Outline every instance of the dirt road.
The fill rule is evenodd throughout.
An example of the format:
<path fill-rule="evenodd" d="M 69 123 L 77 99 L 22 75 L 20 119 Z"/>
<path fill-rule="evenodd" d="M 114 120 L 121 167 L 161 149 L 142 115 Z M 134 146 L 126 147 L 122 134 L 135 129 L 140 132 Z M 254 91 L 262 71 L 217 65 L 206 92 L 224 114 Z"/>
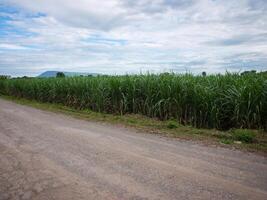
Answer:
<path fill-rule="evenodd" d="M 189 199 L 267 199 L 267 159 L 261 156 L 222 148 L 208 147 L 190 142 L 184 142 L 155 135 L 139 133 L 122 128 L 79 120 L 63 115 L 43 111 L 9 102 L 0 98 L 0 199 L 53 199 L 57 200 L 64 199 L 109 199 Z"/>

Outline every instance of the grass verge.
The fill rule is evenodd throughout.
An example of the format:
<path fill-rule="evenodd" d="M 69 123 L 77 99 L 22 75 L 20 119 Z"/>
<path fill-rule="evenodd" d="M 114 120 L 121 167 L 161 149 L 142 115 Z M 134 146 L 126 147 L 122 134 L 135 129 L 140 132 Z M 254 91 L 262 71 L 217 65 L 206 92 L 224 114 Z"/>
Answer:
<path fill-rule="evenodd" d="M 238 129 L 226 131 L 220 131 L 213 129 L 199 129 L 188 126 L 184 126 L 180 124 L 173 120 L 166 121 L 162 121 L 135 114 L 117 115 L 107 114 L 95 112 L 88 110 L 79 110 L 59 104 L 49 103 L 43 103 L 31 100 L 1 95 L 0 97 L 7 100 L 23 105 L 31 106 L 35 108 L 58 113 L 66 114 L 76 118 L 91 121 L 102 122 L 136 129 L 140 131 L 144 131 L 149 133 L 160 134 L 165 136 L 188 140 L 201 142 L 203 144 L 221 146 L 256 152 L 267 155 L 267 133 L 262 130 L 256 130 Z"/>

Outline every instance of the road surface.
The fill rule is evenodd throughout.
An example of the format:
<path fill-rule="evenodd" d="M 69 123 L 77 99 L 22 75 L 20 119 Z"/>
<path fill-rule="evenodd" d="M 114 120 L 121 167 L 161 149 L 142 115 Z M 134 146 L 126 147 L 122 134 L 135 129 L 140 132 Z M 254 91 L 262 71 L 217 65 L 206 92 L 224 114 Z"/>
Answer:
<path fill-rule="evenodd" d="M 191 142 L 180 141 L 155 135 L 136 132 L 119 127 L 75 119 L 68 116 L 39 110 L 0 99 L 0 199 L 34 199 L 47 200 L 53 199 L 57 200 L 102 199 L 120 199 L 124 200 L 131 199 L 181 199 L 216 199 L 267 199 L 267 158 L 258 155 L 216 147 L 209 147 Z"/>

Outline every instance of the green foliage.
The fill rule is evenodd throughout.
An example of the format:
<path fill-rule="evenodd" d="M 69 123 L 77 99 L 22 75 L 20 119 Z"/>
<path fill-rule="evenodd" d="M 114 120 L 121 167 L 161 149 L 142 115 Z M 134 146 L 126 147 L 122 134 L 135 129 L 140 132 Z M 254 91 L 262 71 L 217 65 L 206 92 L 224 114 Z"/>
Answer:
<path fill-rule="evenodd" d="M 233 130 L 232 135 L 233 135 L 233 139 L 239 141 L 246 143 L 253 143 L 254 139 L 255 141 L 256 135 L 252 130 L 242 129 L 235 129 L 237 130 Z"/>
<path fill-rule="evenodd" d="M 174 129 L 179 127 L 179 125 L 176 121 L 170 120 L 171 121 L 167 121 L 167 128 L 170 129 Z"/>
<path fill-rule="evenodd" d="M 256 73 L 256 70 L 253 70 L 249 71 L 245 71 L 240 74 L 242 75 L 247 75 L 252 73 Z"/>
<path fill-rule="evenodd" d="M 244 76 L 237 74 L 194 76 L 189 74 L 181 75 L 166 73 L 158 75 L 140 75 L 81 77 L 51 78 L 9 79 L 0 81 L 0 92 L 4 94 L 19 97 L 36 100 L 41 102 L 58 103 L 78 109 L 88 109 L 99 112 L 118 114 L 141 114 L 146 116 L 163 120 L 176 119 L 177 123 L 191 126 L 199 128 L 215 128 L 219 129 L 242 128 L 256 129 L 267 128 L 267 75 L 263 73 L 250 73 Z"/>
<path fill-rule="evenodd" d="M 227 144 L 230 145 L 228 144 L 233 144 L 233 140 L 229 139 L 222 139 L 219 141 L 223 144 Z"/>
<path fill-rule="evenodd" d="M 65 77 L 65 74 L 62 72 L 57 72 L 56 76 L 57 78 L 61 78 Z"/>
<path fill-rule="evenodd" d="M 9 78 L 11 77 L 7 75 L 0 75 L 0 80 L 10 79 Z"/>

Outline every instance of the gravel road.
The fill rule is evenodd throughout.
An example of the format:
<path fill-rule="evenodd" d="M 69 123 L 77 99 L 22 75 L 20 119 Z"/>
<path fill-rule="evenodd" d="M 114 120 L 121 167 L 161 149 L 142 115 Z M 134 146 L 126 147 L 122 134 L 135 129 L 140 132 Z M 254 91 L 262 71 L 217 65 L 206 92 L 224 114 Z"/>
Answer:
<path fill-rule="evenodd" d="M 80 120 L 64 115 L 39 110 L 0 99 L 0 199 L 32 199 L 49 200 L 109 199 L 120 199 L 124 200 L 131 199 L 181 199 L 213 199 L 217 200 L 224 199 L 267 199 L 267 158 L 258 155 L 216 147 L 209 147 L 191 142 L 180 141 L 155 135 L 136 132 L 125 128 Z"/>

